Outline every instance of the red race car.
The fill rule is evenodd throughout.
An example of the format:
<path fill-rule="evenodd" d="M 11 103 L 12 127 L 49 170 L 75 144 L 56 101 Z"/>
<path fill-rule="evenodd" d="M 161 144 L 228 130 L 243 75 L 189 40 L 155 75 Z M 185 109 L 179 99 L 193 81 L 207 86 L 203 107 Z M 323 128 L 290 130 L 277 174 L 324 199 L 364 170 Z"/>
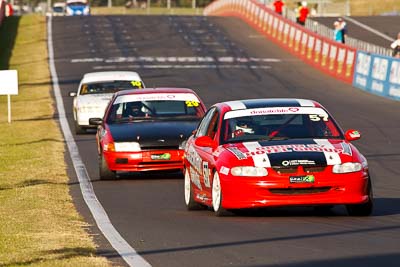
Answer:
<path fill-rule="evenodd" d="M 188 139 L 185 149 L 185 183 L 184 191 L 186 206 L 190 210 L 205 206 L 212 207 L 217 216 L 222 215 L 228 210 L 262 207 L 285 206 L 314 206 L 324 210 L 337 205 L 345 205 L 350 216 L 366 216 L 371 214 L 373 207 L 372 187 L 366 158 L 350 142 L 360 138 L 360 133 L 353 129 L 344 133 L 324 107 L 315 101 L 300 99 L 255 99 L 219 103 L 212 106 L 207 112 L 193 135 Z"/>
<path fill-rule="evenodd" d="M 115 93 L 109 103 L 103 118 L 92 118 L 88 121 L 93 125 L 99 125 L 96 136 L 98 146 L 100 179 L 115 179 L 117 172 L 133 172 L 150 171 L 183 170 L 183 163 L 184 147 L 187 139 L 192 133 L 205 112 L 205 106 L 197 94 L 192 89 L 178 88 L 158 88 L 156 89 L 126 90 Z"/>

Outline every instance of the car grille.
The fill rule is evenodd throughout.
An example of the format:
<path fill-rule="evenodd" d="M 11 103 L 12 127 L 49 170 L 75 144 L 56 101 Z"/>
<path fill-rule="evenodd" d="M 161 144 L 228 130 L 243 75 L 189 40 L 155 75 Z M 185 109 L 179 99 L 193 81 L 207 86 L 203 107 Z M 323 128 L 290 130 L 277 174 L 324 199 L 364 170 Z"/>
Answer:
<path fill-rule="evenodd" d="M 288 167 L 280 166 L 275 166 L 273 167 L 272 167 L 277 173 L 282 174 L 288 174 L 297 173 L 298 171 L 298 166 L 292 166 Z M 325 170 L 326 166 L 303 166 L 304 171 L 308 173 L 311 173 L 322 172 Z"/>
<path fill-rule="evenodd" d="M 313 187 L 311 188 L 281 188 L 269 189 L 270 192 L 274 194 L 287 195 L 293 195 L 310 194 L 314 194 L 326 192 L 330 190 L 332 188 L 330 187 Z"/>

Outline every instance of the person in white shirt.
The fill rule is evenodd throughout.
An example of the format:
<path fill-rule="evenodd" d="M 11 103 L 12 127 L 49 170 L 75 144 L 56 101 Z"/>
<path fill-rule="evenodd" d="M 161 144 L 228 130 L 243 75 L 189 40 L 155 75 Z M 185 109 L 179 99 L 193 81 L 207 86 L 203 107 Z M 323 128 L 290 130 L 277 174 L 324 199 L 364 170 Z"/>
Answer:
<path fill-rule="evenodd" d="M 400 31 L 397 36 L 397 40 L 395 40 L 391 45 L 392 50 L 393 48 L 392 56 L 396 58 L 400 58 Z"/>

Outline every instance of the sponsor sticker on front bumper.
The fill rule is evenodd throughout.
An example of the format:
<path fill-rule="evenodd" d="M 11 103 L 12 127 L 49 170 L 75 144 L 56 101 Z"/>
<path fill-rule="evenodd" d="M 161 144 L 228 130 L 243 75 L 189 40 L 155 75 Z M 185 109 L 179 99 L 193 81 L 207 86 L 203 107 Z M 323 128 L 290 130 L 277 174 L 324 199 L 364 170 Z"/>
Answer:
<path fill-rule="evenodd" d="M 308 175 L 304 176 L 290 176 L 289 179 L 290 183 L 314 183 L 315 181 L 315 177 L 312 175 Z"/>
<path fill-rule="evenodd" d="M 165 153 L 161 154 L 152 154 L 151 157 L 152 160 L 170 160 L 171 158 L 171 154 L 169 153 Z"/>

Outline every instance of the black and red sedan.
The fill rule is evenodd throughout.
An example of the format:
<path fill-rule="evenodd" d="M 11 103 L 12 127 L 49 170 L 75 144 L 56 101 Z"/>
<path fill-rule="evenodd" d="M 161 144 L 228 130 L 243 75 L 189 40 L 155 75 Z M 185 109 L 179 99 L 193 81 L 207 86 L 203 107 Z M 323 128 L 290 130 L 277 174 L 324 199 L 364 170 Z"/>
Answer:
<path fill-rule="evenodd" d="M 206 109 L 201 99 L 193 90 L 185 88 L 154 88 L 156 89 L 128 90 L 115 93 L 108 106 L 103 118 L 93 118 L 89 120 L 92 125 L 99 125 L 96 136 L 98 146 L 100 179 L 113 179 L 117 177 L 117 172 L 135 172 L 154 171 L 183 170 L 184 147 L 187 139 L 191 134 L 204 114 Z"/>

